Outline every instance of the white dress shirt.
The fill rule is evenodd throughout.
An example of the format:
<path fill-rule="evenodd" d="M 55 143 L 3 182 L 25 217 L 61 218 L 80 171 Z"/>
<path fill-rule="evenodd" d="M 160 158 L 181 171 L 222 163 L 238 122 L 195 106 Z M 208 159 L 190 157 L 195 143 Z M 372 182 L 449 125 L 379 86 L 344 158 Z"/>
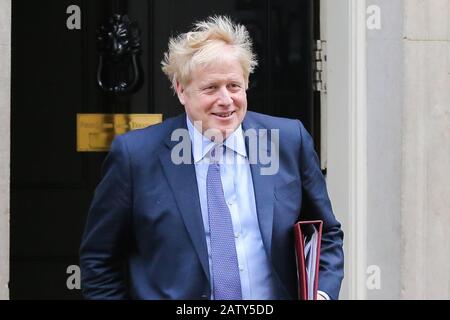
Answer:
<path fill-rule="evenodd" d="M 212 273 L 212 265 L 207 201 L 206 182 L 206 177 L 210 160 L 210 152 L 214 147 L 218 148 L 220 157 L 219 161 L 221 177 L 225 199 L 231 214 L 241 281 L 242 295 L 243 300 L 275 299 L 274 282 L 271 266 L 264 248 L 258 221 L 252 177 L 241 125 L 219 146 L 201 134 L 187 117 L 188 128 L 191 141 L 201 208 L 204 227 L 206 235 L 211 281 L 211 288 L 213 288 Z"/>

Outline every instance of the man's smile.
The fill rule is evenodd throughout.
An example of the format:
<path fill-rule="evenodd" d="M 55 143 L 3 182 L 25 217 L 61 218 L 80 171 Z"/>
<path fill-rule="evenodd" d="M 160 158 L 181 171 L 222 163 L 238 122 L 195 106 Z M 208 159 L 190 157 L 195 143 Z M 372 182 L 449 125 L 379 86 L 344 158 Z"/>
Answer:
<path fill-rule="evenodd" d="M 236 111 L 233 111 L 229 112 L 222 112 L 212 113 L 212 115 L 213 115 L 220 118 L 225 119 L 230 118 L 235 112 Z"/>

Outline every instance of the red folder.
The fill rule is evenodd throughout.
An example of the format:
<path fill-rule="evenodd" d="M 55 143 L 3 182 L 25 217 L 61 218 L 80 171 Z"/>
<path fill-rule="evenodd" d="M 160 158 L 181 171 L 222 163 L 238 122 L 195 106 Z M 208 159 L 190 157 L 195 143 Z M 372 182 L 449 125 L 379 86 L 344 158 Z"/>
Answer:
<path fill-rule="evenodd" d="M 322 228 L 323 222 L 320 220 L 315 220 L 311 221 L 299 221 L 294 225 L 295 243 L 299 288 L 299 300 L 316 300 L 317 296 L 318 284 L 319 267 L 322 232 Z"/>

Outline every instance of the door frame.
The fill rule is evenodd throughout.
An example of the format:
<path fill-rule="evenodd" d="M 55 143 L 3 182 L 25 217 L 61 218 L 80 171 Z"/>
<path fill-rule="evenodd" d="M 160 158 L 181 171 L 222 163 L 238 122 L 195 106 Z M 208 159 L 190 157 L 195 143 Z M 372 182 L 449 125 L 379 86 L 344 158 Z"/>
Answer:
<path fill-rule="evenodd" d="M 9 223 L 10 217 L 10 209 L 9 205 L 10 199 L 10 137 L 10 83 L 11 78 L 10 74 L 11 66 L 11 0 L 0 0 L 0 19 L 2 22 L 2 27 L 0 31 L 0 122 L 0 184 L 1 193 L 0 191 L 0 300 L 9 299 L 9 291 L 8 287 L 9 279 L 9 238 L 10 227 Z"/>
<path fill-rule="evenodd" d="M 341 293 L 341 299 L 366 299 L 367 237 L 367 100 L 366 85 L 367 81 L 366 58 L 366 0 L 321 0 L 321 39 L 327 41 L 327 67 L 326 71 L 327 87 L 327 92 L 322 95 L 322 144 L 326 154 L 327 180 L 330 195 L 335 213 L 338 219 L 342 224 L 345 235 L 344 250 L 346 259 L 345 264 L 345 276 Z"/>

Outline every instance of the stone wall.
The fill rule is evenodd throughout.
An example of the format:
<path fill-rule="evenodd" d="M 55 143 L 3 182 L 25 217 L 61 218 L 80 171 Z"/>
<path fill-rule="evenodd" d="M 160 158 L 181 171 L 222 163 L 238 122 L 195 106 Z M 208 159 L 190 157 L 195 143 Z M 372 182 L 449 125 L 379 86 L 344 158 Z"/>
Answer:
<path fill-rule="evenodd" d="M 407 299 L 450 299 L 450 118 L 450 22 L 450 0 L 434 0 L 430 1 L 404 0 L 404 68 L 403 81 L 404 87 L 402 169 L 401 251 L 402 255 L 401 266 L 401 297 Z"/>

